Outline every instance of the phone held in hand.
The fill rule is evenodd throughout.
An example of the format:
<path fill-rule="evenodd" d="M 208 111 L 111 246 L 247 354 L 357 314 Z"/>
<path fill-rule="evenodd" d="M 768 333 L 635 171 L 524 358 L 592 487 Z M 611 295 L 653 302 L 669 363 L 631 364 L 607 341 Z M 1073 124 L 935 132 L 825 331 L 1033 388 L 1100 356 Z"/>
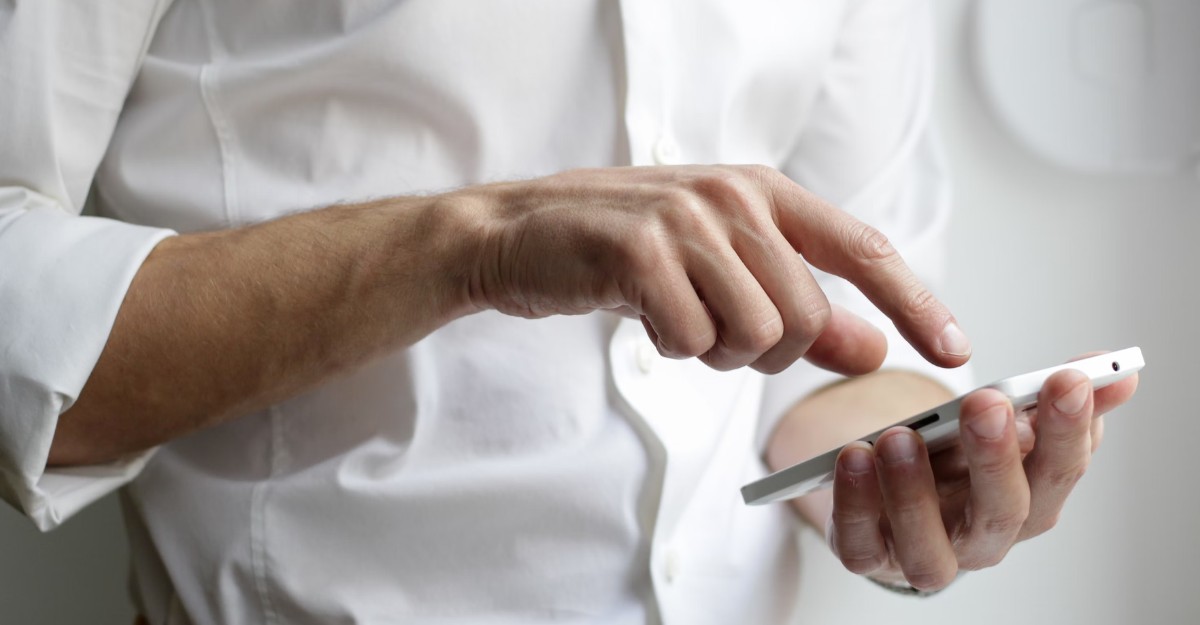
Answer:
<path fill-rule="evenodd" d="M 1059 371 L 1073 369 L 1080 371 L 1090 378 L 1094 389 L 1099 389 L 1130 376 L 1145 367 L 1141 348 L 1132 347 L 1004 379 L 982 387 L 999 390 L 1009 398 L 1017 412 L 1035 409 L 1039 391 L 1048 378 Z M 829 451 L 745 485 L 740 491 L 747 505 L 763 505 L 801 496 L 832 484 L 837 458 L 844 444 Z M 906 425 L 922 436 L 930 453 L 935 453 L 953 444 L 959 433 L 960 406 L 966 394 L 951 401 L 911 417 L 898 421 L 858 440 L 872 443 L 889 428 Z"/>

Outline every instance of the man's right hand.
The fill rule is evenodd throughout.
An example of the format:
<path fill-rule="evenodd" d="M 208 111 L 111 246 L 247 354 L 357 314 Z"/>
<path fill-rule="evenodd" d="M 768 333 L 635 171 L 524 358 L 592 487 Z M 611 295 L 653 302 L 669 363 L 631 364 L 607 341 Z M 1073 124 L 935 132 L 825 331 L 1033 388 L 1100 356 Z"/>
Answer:
<path fill-rule="evenodd" d="M 849 280 L 895 323 L 900 332 L 930 363 L 958 367 L 970 357 L 970 344 L 947 309 L 924 287 L 881 233 L 814 196 L 775 170 L 764 166 L 686 166 L 575 170 L 535 180 L 473 187 L 449 194 L 475 215 L 484 214 L 479 252 L 468 292 L 474 307 L 527 317 L 584 313 L 599 309 L 619 309 L 639 315 L 662 355 L 675 358 L 697 357 L 715 369 L 726 370 L 748 365 L 767 373 L 782 371 L 801 356 L 822 367 L 847 374 L 863 374 L 879 367 L 886 352 L 886 340 L 872 325 L 845 310 L 831 306 L 804 262 Z"/>
<path fill-rule="evenodd" d="M 766 373 L 782 370 L 800 357 L 837 372 L 859 375 L 879 367 L 887 344 L 874 326 L 828 303 L 803 260 L 855 283 L 929 361 L 945 366 L 962 365 L 971 351 L 949 312 L 921 285 L 881 234 L 813 196 L 774 170 L 762 167 L 688 167 L 577 170 L 530 181 L 477 186 L 438 196 L 399 197 L 296 214 L 243 228 L 166 238 L 150 253 L 130 285 L 104 349 L 77 400 L 60 418 L 48 460 L 55 465 L 98 464 L 259 409 L 414 342 L 457 317 L 485 308 L 531 317 L 612 309 L 637 314 L 664 356 L 697 357 L 718 370 L 750 365 Z"/>

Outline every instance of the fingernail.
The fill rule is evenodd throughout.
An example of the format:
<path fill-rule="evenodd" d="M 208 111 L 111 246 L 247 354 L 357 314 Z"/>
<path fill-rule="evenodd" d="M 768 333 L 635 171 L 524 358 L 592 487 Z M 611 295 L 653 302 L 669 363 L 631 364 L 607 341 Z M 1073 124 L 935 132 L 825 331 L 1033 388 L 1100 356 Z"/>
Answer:
<path fill-rule="evenodd" d="M 968 426 L 972 433 L 978 437 L 987 440 L 996 440 L 1002 436 L 1006 428 L 1008 420 L 1008 412 L 1006 407 L 1002 405 L 997 405 L 990 408 L 981 414 L 968 421 Z"/>
<path fill-rule="evenodd" d="M 971 351 L 971 345 L 969 340 L 965 334 L 952 319 L 943 329 L 939 339 L 939 347 L 940 351 L 946 354 L 961 357 L 970 355 Z"/>
<path fill-rule="evenodd" d="M 909 462 L 916 458 L 917 446 L 914 433 L 899 432 L 890 436 L 878 447 L 879 453 L 885 463 L 890 464 L 897 464 Z"/>
<path fill-rule="evenodd" d="M 1054 408 L 1066 415 L 1073 415 L 1079 413 L 1083 408 L 1086 402 L 1090 388 L 1090 382 L 1081 382 L 1064 395 L 1053 401 Z"/>
<path fill-rule="evenodd" d="M 845 470 L 852 474 L 862 474 L 867 472 L 873 467 L 873 460 L 869 451 L 862 448 L 850 448 L 842 453 L 842 464 Z"/>

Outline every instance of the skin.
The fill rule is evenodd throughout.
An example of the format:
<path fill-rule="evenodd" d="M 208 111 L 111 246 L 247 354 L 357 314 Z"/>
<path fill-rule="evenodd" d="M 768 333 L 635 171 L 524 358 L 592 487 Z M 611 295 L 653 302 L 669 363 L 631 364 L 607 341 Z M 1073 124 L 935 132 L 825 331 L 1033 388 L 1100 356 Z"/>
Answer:
<path fill-rule="evenodd" d="M 929 362 L 952 368 L 970 357 L 970 345 L 948 310 L 916 279 L 882 234 L 813 196 L 776 171 L 760 166 L 687 166 L 578 170 L 534 180 L 471 187 L 442 195 L 382 200 L 309 212 L 250 227 L 170 238 L 159 244 L 136 274 L 95 369 L 76 402 L 61 416 L 48 461 L 52 466 L 102 463 L 268 406 L 415 341 L 456 318 L 486 309 L 532 318 L 610 309 L 639 318 L 664 357 L 696 358 L 720 371 L 745 366 L 773 374 L 800 358 L 851 376 L 877 370 L 886 352 L 886 340 L 871 324 L 829 304 L 803 261 L 853 282 Z M 1050 414 L 1043 421 L 1041 442 L 1022 462 L 1005 464 L 1004 488 L 968 482 L 999 455 L 1013 456 L 1012 427 L 996 442 L 963 446 L 966 473 L 947 460 L 934 477 L 926 461 L 889 464 L 847 480 L 841 471 L 832 503 L 806 499 L 799 509 L 811 519 L 832 518 L 833 547 L 854 571 L 886 578 L 902 574 L 920 588 L 943 586 L 963 552 L 967 566 L 990 563 L 1005 543 L 1046 528 L 1069 489 L 1065 475 L 1077 475 L 1085 438 Z M 816 420 L 811 414 L 851 414 L 866 397 L 895 412 L 899 408 L 879 374 L 861 378 L 809 398 L 795 409 L 771 444 L 771 463 L 784 463 L 806 444 L 801 432 L 835 432 L 834 422 Z M 939 529 L 930 514 L 946 485 L 975 484 L 947 495 L 971 528 L 979 519 L 974 510 L 999 508 L 1025 489 L 1031 511 L 1015 534 L 1006 524 L 1004 537 Z M 849 533 L 846 522 L 863 529 L 875 517 L 891 521 L 874 532 Z M 999 401 L 984 395 L 969 404 L 978 411 Z M 880 440 L 880 455 L 902 436 L 899 431 Z M 846 449 L 843 460 L 869 450 Z M 1108 407 L 1127 399 L 1112 392 Z"/>
<path fill-rule="evenodd" d="M 49 465 L 100 464 L 261 408 L 302 391 L 398 347 L 413 343 L 445 321 L 469 311 L 464 295 L 449 276 L 465 281 L 466 251 L 456 247 L 448 231 L 455 217 L 434 210 L 435 202 L 401 199 L 322 210 L 241 229 L 173 237 L 157 245 L 134 277 L 100 358 L 76 402 L 60 418 L 49 456 Z M 441 246 L 445 254 L 423 256 L 426 247 Z"/>
<path fill-rule="evenodd" d="M 797 513 L 815 527 L 823 528 L 831 550 L 849 571 L 893 583 L 906 583 L 923 590 L 938 590 L 951 583 L 959 571 L 983 569 L 1001 562 L 1013 545 L 1053 529 L 1073 486 L 1082 477 L 1103 436 L 1103 414 L 1126 402 L 1137 390 L 1136 375 L 1094 392 L 1084 374 L 1071 370 L 1055 373 L 1041 389 L 1037 411 L 1016 416 L 1007 397 L 994 390 L 974 391 L 962 404 L 959 444 L 929 457 L 917 435 L 906 428 L 891 428 L 872 446 L 859 442 L 847 445 L 839 455 L 833 488 L 792 501 Z M 822 390 L 796 405 L 780 423 L 768 449 L 768 462 L 773 469 L 783 468 L 830 447 L 951 399 L 951 393 L 920 375 L 901 372 L 879 372 Z M 821 440 L 813 441 L 810 432 L 821 432 Z"/>
<path fill-rule="evenodd" d="M 887 347 L 883 336 L 867 322 L 829 305 L 801 258 L 853 281 L 887 314 L 927 358 L 946 367 L 963 363 L 970 350 L 948 310 L 920 284 L 880 233 L 820 200 L 774 170 L 756 166 L 582 169 L 534 180 L 473 187 L 438 196 L 391 199 L 300 214 L 245 228 L 169 238 L 158 245 L 136 274 L 93 373 L 74 404 L 61 417 L 48 460 L 53 466 L 102 463 L 264 407 L 415 341 L 454 319 L 486 308 L 529 318 L 610 309 L 638 316 L 664 356 L 698 359 L 719 370 L 747 366 L 777 372 L 801 357 L 836 371 L 857 375 L 878 368 Z"/>

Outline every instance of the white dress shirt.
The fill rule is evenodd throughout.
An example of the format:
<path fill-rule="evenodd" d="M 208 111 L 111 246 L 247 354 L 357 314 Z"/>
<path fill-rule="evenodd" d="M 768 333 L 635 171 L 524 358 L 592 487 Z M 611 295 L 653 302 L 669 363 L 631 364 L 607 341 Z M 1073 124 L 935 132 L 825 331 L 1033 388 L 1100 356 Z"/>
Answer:
<path fill-rule="evenodd" d="M 947 204 L 944 176 L 928 130 L 931 83 L 929 18 L 921 0 L 720 1 L 607 0 L 37 0 L 0 6 L 0 495 L 46 530 L 123 483 L 137 606 L 154 623 L 262 623 L 784 623 L 792 612 L 798 580 L 794 520 L 786 506 L 744 507 L 737 488 L 764 473 L 760 450 L 785 408 L 836 377 L 802 362 L 773 378 L 660 358 L 638 324 L 602 313 L 530 321 L 487 312 L 456 320 L 405 350 L 298 397 L 108 466 L 44 470 L 57 417 L 73 403 L 98 358 L 131 278 L 156 242 L 177 232 L 236 227 L 295 211 L 378 196 L 432 192 L 484 181 L 540 176 L 572 167 L 685 163 L 766 163 L 885 231 L 925 281 L 937 288 Z M 845 282 L 821 275 L 831 299 L 885 325 L 891 346 L 887 367 L 919 368 L 960 389 L 962 374 L 932 371 Z M 89 196 L 97 217 L 79 217 Z"/>

